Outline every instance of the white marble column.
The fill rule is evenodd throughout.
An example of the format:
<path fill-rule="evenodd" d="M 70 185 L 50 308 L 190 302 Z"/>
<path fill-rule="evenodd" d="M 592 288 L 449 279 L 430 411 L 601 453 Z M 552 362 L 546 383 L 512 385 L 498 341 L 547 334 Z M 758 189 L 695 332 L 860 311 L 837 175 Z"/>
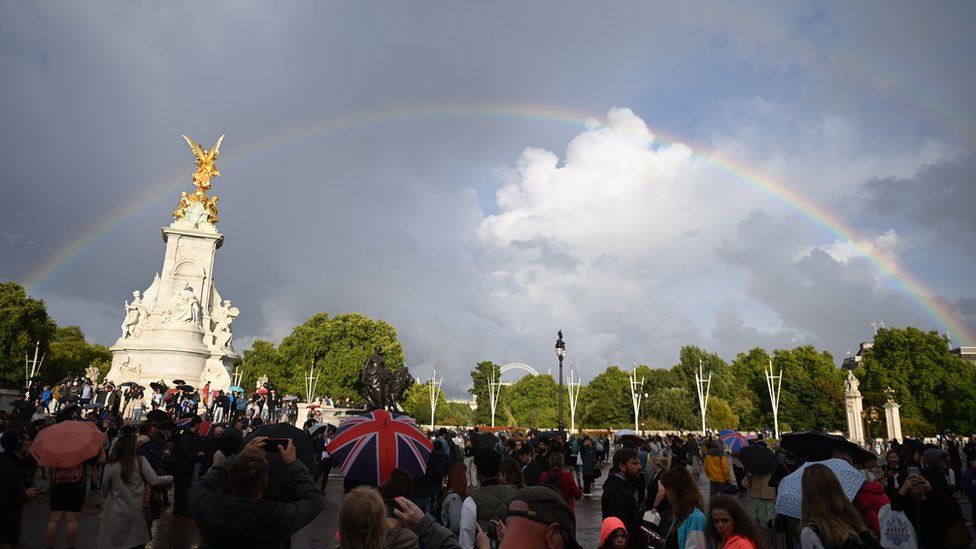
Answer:
<path fill-rule="evenodd" d="M 862 396 L 859 390 L 859 381 L 849 372 L 845 385 L 846 385 L 845 395 L 847 420 L 848 426 L 848 439 L 862 446 L 865 442 L 862 414 L 863 407 L 862 402 Z"/>
<path fill-rule="evenodd" d="M 888 436 L 888 440 L 894 439 L 900 442 L 903 440 L 901 428 L 899 406 L 897 403 L 889 402 L 885 404 L 886 425 Z"/>

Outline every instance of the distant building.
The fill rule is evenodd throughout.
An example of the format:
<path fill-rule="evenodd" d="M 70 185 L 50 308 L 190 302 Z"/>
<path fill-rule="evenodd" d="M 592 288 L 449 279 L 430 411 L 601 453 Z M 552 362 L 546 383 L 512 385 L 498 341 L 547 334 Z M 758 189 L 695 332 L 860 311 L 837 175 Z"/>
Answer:
<path fill-rule="evenodd" d="M 976 347 L 969 346 L 967 347 L 960 347 L 950 350 L 951 353 L 955 354 L 964 360 L 972 363 L 976 363 Z"/>
<path fill-rule="evenodd" d="M 463 404 L 469 407 L 470 409 L 475 410 L 477 409 L 477 403 L 476 399 L 462 399 L 447 399 L 447 402 L 452 403 L 456 403 Z"/>
<path fill-rule="evenodd" d="M 845 358 L 842 364 L 842 369 L 847 370 L 853 370 L 860 366 L 863 359 L 863 354 L 867 351 L 873 348 L 875 342 L 871 341 L 866 342 L 862 342 L 856 355 L 844 357 Z"/>

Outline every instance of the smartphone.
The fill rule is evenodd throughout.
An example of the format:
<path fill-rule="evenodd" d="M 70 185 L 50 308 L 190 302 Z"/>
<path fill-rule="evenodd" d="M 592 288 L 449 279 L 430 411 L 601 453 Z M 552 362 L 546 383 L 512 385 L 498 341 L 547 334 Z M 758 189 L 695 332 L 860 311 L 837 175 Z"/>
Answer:
<path fill-rule="evenodd" d="M 915 466 L 911 466 L 907 468 L 907 473 L 909 477 L 914 476 L 920 476 L 921 472 L 919 467 Z"/>
<path fill-rule="evenodd" d="M 269 453 L 279 453 L 286 448 L 290 439 L 286 438 L 267 438 L 264 443 L 264 450 Z"/>

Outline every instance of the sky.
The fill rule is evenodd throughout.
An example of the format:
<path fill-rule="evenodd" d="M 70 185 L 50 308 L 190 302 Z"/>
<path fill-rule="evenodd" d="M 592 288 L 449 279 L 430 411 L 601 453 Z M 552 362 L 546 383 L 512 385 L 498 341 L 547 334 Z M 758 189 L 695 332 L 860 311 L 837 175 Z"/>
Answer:
<path fill-rule="evenodd" d="M 79 325 L 91 341 L 114 344 L 131 290 L 145 290 L 162 266 L 161 232 L 195 168 L 181 132 L 207 145 L 226 131 L 212 193 L 220 195 L 220 231 L 226 236 L 213 275 L 222 294 L 242 310 L 233 328 L 238 352 L 258 338 L 277 342 L 312 314 L 358 312 L 390 321 L 398 331 L 411 372 L 425 378 L 436 362 L 449 396 L 462 396 L 477 361 L 524 362 L 543 372 L 556 368 L 555 331 L 563 330 L 570 359 L 585 382 L 609 365 L 671 367 L 683 345 L 699 345 L 729 360 L 742 351 L 812 345 L 831 352 L 838 363 L 872 334 L 871 322 L 949 332 L 954 344 L 976 345 L 976 219 L 971 212 L 976 196 L 976 5 L 971 3 L 795 2 L 710 3 L 448 2 L 26 2 L 0 1 L 0 189 L 5 207 L 0 222 L 0 280 L 19 281 L 46 304 L 59 325 Z"/>

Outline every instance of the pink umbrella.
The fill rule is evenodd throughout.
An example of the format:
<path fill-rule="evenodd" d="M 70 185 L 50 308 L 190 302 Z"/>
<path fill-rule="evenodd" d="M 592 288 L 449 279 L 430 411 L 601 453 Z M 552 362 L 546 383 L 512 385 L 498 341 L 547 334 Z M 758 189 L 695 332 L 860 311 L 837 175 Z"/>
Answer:
<path fill-rule="evenodd" d="M 41 466 L 65 468 L 73 467 L 98 454 L 104 444 L 106 437 L 93 423 L 85 421 L 65 421 L 43 429 L 38 433 L 30 448 L 30 453 Z"/>

